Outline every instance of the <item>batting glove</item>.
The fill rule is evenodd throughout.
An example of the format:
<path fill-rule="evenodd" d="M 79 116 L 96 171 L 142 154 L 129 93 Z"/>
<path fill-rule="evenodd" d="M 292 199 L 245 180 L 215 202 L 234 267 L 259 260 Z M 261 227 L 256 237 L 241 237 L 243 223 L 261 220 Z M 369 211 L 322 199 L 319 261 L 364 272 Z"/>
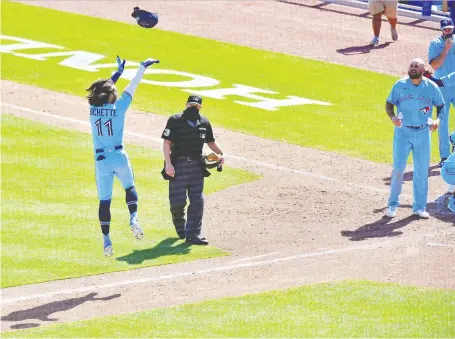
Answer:
<path fill-rule="evenodd" d="M 118 65 L 118 69 L 117 70 L 111 77 L 111 79 L 114 83 L 115 84 L 120 76 L 121 76 L 124 70 L 124 65 L 125 67 L 126 60 L 123 60 L 123 63 L 119 56 L 117 56 L 116 60 Z"/>
<path fill-rule="evenodd" d="M 142 62 L 141 61 L 141 65 L 145 67 L 146 68 L 150 66 L 155 63 L 159 63 L 160 61 L 155 59 L 149 58 L 148 59 Z"/>
<path fill-rule="evenodd" d="M 123 63 L 122 61 L 118 55 L 117 55 L 116 59 L 118 66 L 117 73 L 118 71 L 121 75 L 123 73 L 125 64 L 126 62 L 126 60 L 123 60 Z"/>

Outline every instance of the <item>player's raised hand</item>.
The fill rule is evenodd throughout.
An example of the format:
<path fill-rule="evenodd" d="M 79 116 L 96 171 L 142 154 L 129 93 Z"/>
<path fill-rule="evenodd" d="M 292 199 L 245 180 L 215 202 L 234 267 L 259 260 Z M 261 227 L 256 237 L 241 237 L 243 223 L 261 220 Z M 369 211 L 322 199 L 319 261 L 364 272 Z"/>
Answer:
<path fill-rule="evenodd" d="M 123 73 L 126 61 L 127 60 L 123 60 L 123 62 L 120 57 L 117 55 L 116 59 L 118 66 L 117 72 L 121 74 Z"/>
<path fill-rule="evenodd" d="M 141 66 L 142 65 L 146 68 L 154 64 L 155 63 L 159 63 L 160 61 L 155 59 L 149 58 L 145 60 L 146 61 L 141 62 Z"/>

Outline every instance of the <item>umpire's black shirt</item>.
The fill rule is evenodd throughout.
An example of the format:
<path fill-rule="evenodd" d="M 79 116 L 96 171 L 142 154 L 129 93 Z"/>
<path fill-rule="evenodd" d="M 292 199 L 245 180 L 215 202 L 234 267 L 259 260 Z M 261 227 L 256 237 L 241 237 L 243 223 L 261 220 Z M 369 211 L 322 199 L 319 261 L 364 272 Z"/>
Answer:
<path fill-rule="evenodd" d="M 194 157 L 199 157 L 201 156 L 204 143 L 215 142 L 211 125 L 207 118 L 199 114 L 196 120 L 189 120 L 183 112 L 170 116 L 161 137 L 172 142 L 171 147 L 171 159 L 177 156 Z"/>

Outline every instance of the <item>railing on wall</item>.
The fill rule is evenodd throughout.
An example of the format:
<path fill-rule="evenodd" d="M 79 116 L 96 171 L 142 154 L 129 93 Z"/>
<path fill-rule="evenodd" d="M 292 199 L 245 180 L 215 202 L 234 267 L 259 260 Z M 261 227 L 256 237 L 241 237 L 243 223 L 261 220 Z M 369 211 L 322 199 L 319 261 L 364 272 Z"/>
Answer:
<path fill-rule="evenodd" d="M 440 3 L 440 1 L 406 1 L 406 3 L 399 3 L 398 8 L 398 15 L 411 18 L 423 20 L 438 22 L 444 18 L 448 18 L 450 13 L 445 13 L 439 10 L 435 9 L 435 4 Z M 323 2 L 336 4 L 341 5 L 368 10 L 368 0 L 323 0 Z"/>

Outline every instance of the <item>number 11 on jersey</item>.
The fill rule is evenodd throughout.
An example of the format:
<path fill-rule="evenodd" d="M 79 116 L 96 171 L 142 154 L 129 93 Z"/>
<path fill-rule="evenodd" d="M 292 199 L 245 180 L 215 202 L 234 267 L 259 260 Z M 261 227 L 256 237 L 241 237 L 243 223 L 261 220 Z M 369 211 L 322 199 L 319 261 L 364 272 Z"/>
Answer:
<path fill-rule="evenodd" d="M 108 119 L 104 124 L 107 128 L 108 134 L 108 136 L 112 136 L 113 134 L 112 123 L 112 119 Z M 96 119 L 95 123 L 98 132 L 98 136 L 103 136 L 102 125 L 101 125 L 102 123 L 101 118 L 97 120 Z"/>

